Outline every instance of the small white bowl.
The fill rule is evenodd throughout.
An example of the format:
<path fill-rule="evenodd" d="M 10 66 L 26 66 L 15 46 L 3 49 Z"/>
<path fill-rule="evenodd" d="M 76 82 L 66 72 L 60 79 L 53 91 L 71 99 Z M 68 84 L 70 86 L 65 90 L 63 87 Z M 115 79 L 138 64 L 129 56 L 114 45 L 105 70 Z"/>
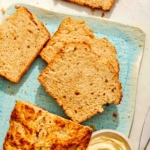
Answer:
<path fill-rule="evenodd" d="M 108 129 L 103 129 L 105 130 L 101 130 L 93 132 L 91 139 L 91 140 L 97 137 L 102 136 L 109 137 L 120 141 L 120 140 L 124 142 L 126 146 L 127 150 L 134 150 L 132 145 L 128 138 L 124 135 L 121 133 L 117 131 Z"/>

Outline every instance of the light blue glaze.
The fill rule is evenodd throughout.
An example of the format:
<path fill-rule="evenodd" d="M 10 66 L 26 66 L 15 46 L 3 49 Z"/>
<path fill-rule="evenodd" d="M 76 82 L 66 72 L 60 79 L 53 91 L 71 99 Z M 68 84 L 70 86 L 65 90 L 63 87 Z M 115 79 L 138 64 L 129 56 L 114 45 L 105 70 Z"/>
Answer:
<path fill-rule="evenodd" d="M 95 36 L 100 38 L 104 37 L 108 39 L 111 43 L 115 45 L 118 54 L 117 55 L 120 65 L 120 80 L 122 84 L 123 90 L 123 98 L 121 104 L 117 106 L 111 105 L 105 109 L 104 113 L 95 116 L 83 123 L 85 125 L 89 126 L 94 125 L 97 130 L 102 129 L 113 129 L 118 131 L 128 136 L 129 136 L 130 131 L 133 119 L 136 100 L 136 91 L 138 75 L 139 70 L 143 52 L 145 38 L 145 34 L 140 29 L 133 27 L 125 25 L 120 24 L 106 20 L 98 18 L 90 17 L 85 17 L 68 15 L 51 12 L 36 8 L 31 6 L 25 5 L 30 11 L 36 14 L 39 19 L 43 22 L 52 35 L 57 30 L 60 23 L 67 17 L 71 17 L 75 19 L 79 19 L 84 20 L 95 33 Z M 12 83 L 1 77 L 0 78 L 0 146 L 1 148 L 7 131 L 9 127 L 9 121 L 11 113 L 15 104 L 15 100 L 21 100 L 28 101 L 37 105 L 53 113 L 61 116 L 67 118 L 62 110 L 56 103 L 54 99 L 47 94 L 45 90 L 40 84 L 37 79 L 40 72 L 44 69 L 47 64 L 39 57 L 33 62 L 33 63 L 29 69 L 26 73 L 22 78 L 18 84 Z M 15 11 L 14 5 L 7 9 L 5 14 L 5 18 L 13 14 Z M 119 114 L 117 118 L 113 117 L 113 113 Z"/>

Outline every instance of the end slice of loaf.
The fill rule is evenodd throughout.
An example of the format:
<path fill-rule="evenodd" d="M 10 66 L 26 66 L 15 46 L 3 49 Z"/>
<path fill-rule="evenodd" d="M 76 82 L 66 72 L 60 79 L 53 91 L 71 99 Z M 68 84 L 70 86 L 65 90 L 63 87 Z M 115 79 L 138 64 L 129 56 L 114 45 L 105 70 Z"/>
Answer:
<path fill-rule="evenodd" d="M 87 147 L 92 133 L 92 129 L 86 126 L 83 126 L 58 116 L 48 112 L 40 108 L 39 107 L 27 102 L 17 101 L 15 106 L 12 112 L 10 120 L 10 127 L 5 138 L 5 140 L 3 146 L 4 150 L 23 150 L 28 149 L 41 150 L 86 150 Z"/>
<path fill-rule="evenodd" d="M 44 49 L 41 51 L 40 56 L 48 63 L 52 60 L 58 51 L 63 47 L 65 43 L 72 42 L 80 42 L 87 41 L 92 38 L 94 38 L 94 34 L 93 32 L 84 21 L 80 20 L 75 20 L 70 18 L 66 18 L 60 25 L 57 31 L 56 32 L 49 41 Z"/>
<path fill-rule="evenodd" d="M 104 104 L 111 103 L 119 104 L 121 100 L 122 96 L 121 85 L 118 78 L 118 75 L 110 63 L 106 63 L 101 59 L 95 53 L 91 51 L 91 47 L 87 44 L 83 43 L 67 43 L 62 50 L 41 73 L 38 78 L 39 82 L 43 85 L 48 93 L 56 99 L 56 101 L 62 108 L 69 117 L 75 122 L 80 123 L 97 114 L 103 112 L 104 108 Z"/>
<path fill-rule="evenodd" d="M 67 1 L 79 4 L 79 5 L 83 5 L 93 8 L 102 8 L 104 10 L 110 10 L 114 2 L 114 0 L 67 0 Z"/>
<path fill-rule="evenodd" d="M 17 83 L 20 79 L 23 74 L 24 74 L 43 47 L 50 38 L 50 34 L 49 33 L 42 23 L 36 18 L 36 16 L 31 14 L 27 8 L 21 6 L 19 7 L 18 7 L 15 13 L 4 21 L 0 26 L 0 75 L 4 77 L 13 82 Z"/>

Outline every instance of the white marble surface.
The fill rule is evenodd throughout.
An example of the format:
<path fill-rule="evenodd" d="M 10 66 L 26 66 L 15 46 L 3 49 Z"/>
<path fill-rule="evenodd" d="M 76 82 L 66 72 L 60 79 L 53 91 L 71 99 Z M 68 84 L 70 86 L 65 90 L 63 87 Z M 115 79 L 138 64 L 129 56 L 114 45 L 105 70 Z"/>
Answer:
<path fill-rule="evenodd" d="M 6 9 L 10 4 L 19 2 L 22 3 L 30 4 L 50 10 L 61 12 L 76 14 L 92 15 L 96 16 L 101 17 L 102 13 L 104 12 L 104 18 L 105 18 L 118 22 L 138 27 L 142 29 L 146 34 L 146 40 L 144 53 L 140 71 L 139 76 L 137 91 L 137 97 L 136 102 L 135 115 L 133 125 L 131 131 L 130 137 L 129 137 L 135 149 L 136 150 L 138 150 L 139 142 L 142 128 L 144 121 L 148 108 L 150 105 L 150 0 L 115 0 L 115 2 L 113 7 L 110 12 L 106 12 L 100 10 L 96 10 L 94 11 L 89 8 L 84 7 L 80 6 L 70 3 L 68 3 L 62 0 L 25 0 L 27 1 L 21 0 L 0 0 L 0 11 L 2 8 Z M 0 12 L 0 23 L 2 20 L 3 15 L 1 11 Z M 150 143 L 147 148 L 147 150 L 150 150 Z"/>

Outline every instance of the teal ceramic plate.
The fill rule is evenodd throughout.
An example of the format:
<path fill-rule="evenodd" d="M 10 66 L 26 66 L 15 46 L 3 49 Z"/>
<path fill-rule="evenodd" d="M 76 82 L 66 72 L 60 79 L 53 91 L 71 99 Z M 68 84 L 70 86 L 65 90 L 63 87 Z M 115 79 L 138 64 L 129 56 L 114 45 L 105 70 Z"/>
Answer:
<path fill-rule="evenodd" d="M 115 45 L 118 54 L 117 55 L 120 65 L 120 80 L 122 84 L 123 90 L 123 98 L 121 104 L 117 106 L 113 105 L 107 106 L 103 114 L 99 114 L 84 122 L 83 124 L 86 125 L 95 127 L 96 130 L 103 129 L 111 129 L 116 130 L 128 136 L 131 128 L 133 119 L 136 100 L 136 90 L 138 78 L 138 74 L 142 57 L 144 46 L 145 39 L 145 35 L 142 30 L 138 28 L 125 25 L 106 20 L 100 18 L 80 16 L 75 16 L 68 14 L 62 14 L 37 8 L 29 5 L 24 5 L 42 21 L 45 25 L 51 34 L 53 35 L 62 21 L 67 17 L 71 17 L 77 19 L 84 20 L 94 32 L 96 37 L 103 38 L 103 37 L 107 38 L 111 43 Z M 21 100 L 28 101 L 41 107 L 53 113 L 61 116 L 67 118 L 62 109 L 58 106 L 53 98 L 48 95 L 42 85 L 38 82 L 37 78 L 40 72 L 44 69 L 47 64 L 39 56 L 33 63 L 17 85 L 12 83 L 1 77 L 0 78 L 0 146 L 1 148 L 7 131 L 9 127 L 9 121 L 11 112 L 13 109 L 16 100 Z M 15 5 L 12 5 L 6 10 L 4 18 L 7 18 L 15 12 Z"/>

